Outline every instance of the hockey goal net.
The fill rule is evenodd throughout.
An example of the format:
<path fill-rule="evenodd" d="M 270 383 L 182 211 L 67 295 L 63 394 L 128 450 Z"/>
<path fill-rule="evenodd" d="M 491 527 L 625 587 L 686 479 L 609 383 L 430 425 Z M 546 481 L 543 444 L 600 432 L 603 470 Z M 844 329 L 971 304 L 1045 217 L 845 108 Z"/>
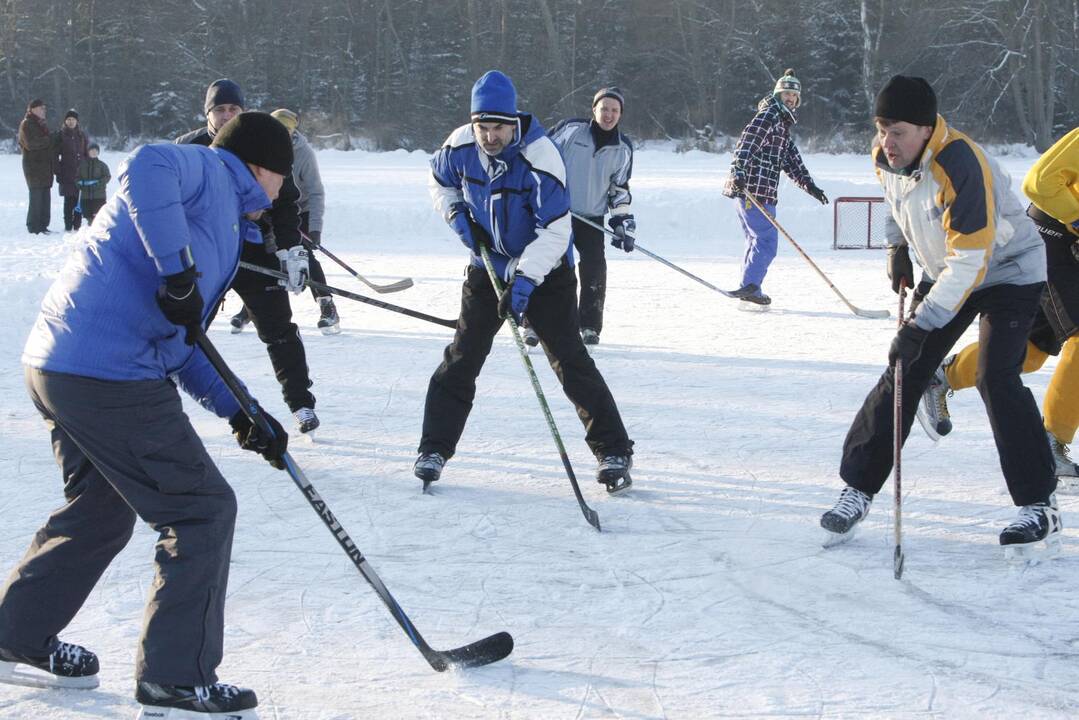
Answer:
<path fill-rule="evenodd" d="M 888 210 L 881 197 L 839 197 L 834 200 L 834 249 L 861 249 L 885 247 L 885 220 Z"/>

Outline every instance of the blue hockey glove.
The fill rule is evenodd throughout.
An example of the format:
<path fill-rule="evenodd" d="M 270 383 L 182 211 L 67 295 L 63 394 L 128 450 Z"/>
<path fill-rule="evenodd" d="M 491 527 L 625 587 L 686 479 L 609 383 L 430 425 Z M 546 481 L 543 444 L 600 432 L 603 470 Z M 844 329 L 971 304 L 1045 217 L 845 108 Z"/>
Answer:
<path fill-rule="evenodd" d="M 526 312 L 531 295 L 537 286 L 532 280 L 521 274 L 517 274 L 512 282 L 504 288 L 499 299 L 498 310 L 499 316 L 504 318 L 511 314 L 518 325 L 522 322 L 522 316 Z"/>
<path fill-rule="evenodd" d="M 491 243 L 487 232 L 477 223 L 473 220 L 467 204 L 463 201 L 455 203 L 451 206 L 450 225 L 458 235 L 462 243 L 474 254 L 480 255 L 480 244 L 486 244 L 489 248 Z"/>
<path fill-rule="evenodd" d="M 631 214 L 613 215 L 607 222 L 616 236 L 610 241 L 612 246 L 623 250 L 628 253 L 634 249 L 635 245 L 635 239 L 632 234 L 636 229 L 634 216 Z"/>

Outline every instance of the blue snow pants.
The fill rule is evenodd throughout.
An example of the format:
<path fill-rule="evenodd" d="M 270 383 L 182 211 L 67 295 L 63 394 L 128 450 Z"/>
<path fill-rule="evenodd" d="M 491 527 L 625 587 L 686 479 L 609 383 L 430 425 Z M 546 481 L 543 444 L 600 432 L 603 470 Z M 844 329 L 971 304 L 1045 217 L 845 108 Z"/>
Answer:
<path fill-rule="evenodd" d="M 768 268 L 776 256 L 778 243 L 778 231 L 765 215 L 744 198 L 735 198 L 739 217 L 746 239 L 746 248 L 743 260 L 741 288 L 751 283 L 761 287 Z M 775 217 L 775 204 L 761 204 L 771 217 Z"/>

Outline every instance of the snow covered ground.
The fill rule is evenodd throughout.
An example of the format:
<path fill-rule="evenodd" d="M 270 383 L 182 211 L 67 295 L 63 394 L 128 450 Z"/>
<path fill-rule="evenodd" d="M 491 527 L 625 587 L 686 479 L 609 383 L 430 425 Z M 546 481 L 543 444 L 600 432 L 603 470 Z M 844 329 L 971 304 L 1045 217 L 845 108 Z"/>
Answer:
<path fill-rule="evenodd" d="M 451 334 L 443 328 L 341 299 L 343 334 L 326 338 L 315 330 L 316 305 L 305 295 L 292 303 L 306 341 L 323 426 L 316 443 L 294 442 L 295 458 L 431 645 L 447 649 L 505 629 L 517 640 L 512 656 L 486 668 L 443 674 L 432 673 L 285 475 L 237 448 L 225 424 L 193 405 L 189 413 L 241 502 L 228 601 L 224 681 L 256 688 L 262 717 L 277 720 L 368 718 L 1012 718 L 1073 718 L 1079 711 L 1079 558 L 1075 549 L 1079 501 L 1064 497 L 1065 551 L 1053 562 L 1018 571 L 1003 563 L 996 534 L 1013 516 L 980 400 L 972 390 L 951 399 L 956 431 L 935 447 L 916 427 L 904 454 L 906 575 L 892 580 L 891 486 L 881 494 L 858 539 L 844 547 L 822 550 L 818 518 L 839 493 L 837 469 L 842 439 L 859 404 L 883 368 L 895 321 L 855 318 L 783 240 L 766 286 L 775 308 L 770 314 L 738 313 L 735 303 L 639 255 L 610 250 L 607 326 L 595 356 L 636 442 L 635 490 L 612 499 L 592 479 L 594 466 L 577 419 L 541 356 L 533 356 L 587 499 L 604 523 L 599 535 L 582 518 L 512 341 L 504 329 L 484 370 L 470 424 L 434 495 L 423 496 L 411 472 L 427 383 Z M 385 154 L 322 152 L 320 158 L 328 192 L 325 244 L 374 280 L 414 277 L 416 287 L 384 299 L 446 317 L 456 316 L 465 253 L 428 204 L 423 153 Z M 77 236 L 30 237 L 23 232 L 26 196 L 17 156 L 0 156 L 0 302 L 6 315 L 0 326 L 0 573 L 15 565 L 45 515 L 63 500 L 45 429 L 23 390 L 18 355 L 40 299 Z M 635 163 L 634 191 L 640 243 L 721 287 L 736 287 L 742 243 L 732 203 L 718 194 L 729 157 L 644 150 Z M 133 661 L 151 570 L 153 534 L 142 527 L 63 636 L 101 655 L 101 688 L 88 692 L 0 687 L 0 718 L 133 718 Z M 895 310 L 880 251 L 831 251 L 831 211 L 785 183 L 778 216 L 855 305 Z M 251 331 L 234 337 L 220 318 L 209 335 L 273 414 L 287 416 L 264 350 Z M 879 194 L 864 156 L 808 156 L 807 165 L 829 196 Z M 351 277 L 327 262 L 331 284 L 366 293 Z M 1040 400 L 1053 365 L 1026 380 Z M 1017 183 L 1032 160 L 1013 156 L 1006 161 Z M 59 200 L 53 198 L 53 230 L 59 226 Z M 115 172 L 121 156 L 105 154 Z"/>

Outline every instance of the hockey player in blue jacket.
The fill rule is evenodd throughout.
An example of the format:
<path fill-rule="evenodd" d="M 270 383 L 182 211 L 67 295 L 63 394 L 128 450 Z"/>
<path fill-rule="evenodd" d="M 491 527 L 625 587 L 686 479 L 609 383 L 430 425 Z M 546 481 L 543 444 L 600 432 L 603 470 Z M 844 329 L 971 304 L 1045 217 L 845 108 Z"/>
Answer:
<path fill-rule="evenodd" d="M 489 71 L 473 85 L 471 100 L 471 123 L 456 129 L 431 160 L 430 188 L 435 207 L 471 252 L 456 332 L 429 384 L 418 458 L 414 467 L 415 475 L 427 483 L 438 479 L 446 461 L 454 455 L 475 396 L 476 380 L 507 312 L 527 319 L 538 336 L 565 391 L 585 426 L 587 443 L 599 461 L 597 479 L 613 493 L 629 487 L 632 446 L 611 393 L 582 342 L 579 332 L 571 237 L 569 196 L 565 184 L 565 167 L 558 150 L 534 116 L 518 112 L 513 81 L 499 71 Z M 479 245 L 487 245 L 493 265 L 507 286 L 501 298 L 497 296 L 480 257 Z"/>
<path fill-rule="evenodd" d="M 29 394 L 51 432 L 53 448 L 63 473 L 66 504 L 51 515 L 0 592 L 0 681 L 70 687 L 97 687 L 98 659 L 91 651 L 56 639 L 78 611 L 113 558 L 130 540 L 137 517 L 159 533 L 155 557 L 157 579 L 150 591 L 135 669 L 137 699 L 146 706 L 243 717 L 258 703 L 253 691 L 217 683 L 216 668 L 222 660 L 224 610 L 237 499 L 183 412 L 177 385 L 218 416 L 229 419 L 242 448 L 258 452 L 280 468 L 288 437 L 277 421 L 266 415 L 275 433 L 270 437 L 251 424 L 194 341 L 234 277 L 245 239 L 259 235 L 252 221 L 271 205 L 292 165 L 291 141 L 285 127 L 266 113 L 242 113 L 222 127 L 211 147 L 152 144 L 135 150 L 120 167 L 118 192 L 100 213 L 87 244 L 74 252 L 47 294 L 22 355 Z"/>

